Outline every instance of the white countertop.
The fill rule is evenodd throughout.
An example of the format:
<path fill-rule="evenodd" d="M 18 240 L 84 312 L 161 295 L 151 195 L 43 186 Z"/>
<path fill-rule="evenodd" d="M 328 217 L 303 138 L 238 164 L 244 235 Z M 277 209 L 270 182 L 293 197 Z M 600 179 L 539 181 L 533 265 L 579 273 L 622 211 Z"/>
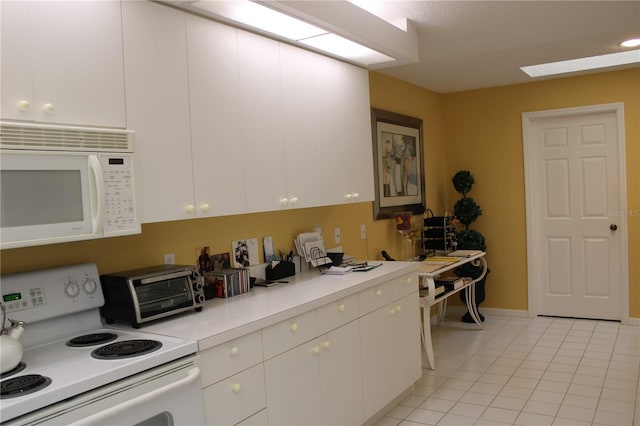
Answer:
<path fill-rule="evenodd" d="M 208 300 L 202 312 L 185 313 L 169 319 L 156 321 L 142 326 L 141 331 L 189 339 L 197 341 L 200 351 L 220 344 L 340 299 L 392 279 L 417 271 L 419 262 L 382 262 L 382 266 L 366 272 L 352 272 L 345 275 L 322 275 L 316 270 L 308 271 L 306 264 L 301 274 L 298 270 L 296 276 L 284 278 L 289 283 L 282 283 L 272 287 L 254 287 L 251 292 L 225 299 L 216 298 Z"/>

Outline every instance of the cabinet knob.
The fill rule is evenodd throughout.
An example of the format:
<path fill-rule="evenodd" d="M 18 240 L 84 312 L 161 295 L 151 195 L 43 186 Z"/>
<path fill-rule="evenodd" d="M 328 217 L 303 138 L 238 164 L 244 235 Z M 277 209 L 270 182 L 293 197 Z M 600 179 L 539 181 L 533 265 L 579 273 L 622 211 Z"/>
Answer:
<path fill-rule="evenodd" d="M 30 108 L 30 104 L 29 101 L 25 100 L 20 100 L 17 105 L 19 110 L 22 111 L 26 111 Z"/>
<path fill-rule="evenodd" d="M 294 197 L 289 198 L 289 204 L 291 205 L 295 205 L 298 201 L 299 200 L 298 197 L 292 196 Z"/>
<path fill-rule="evenodd" d="M 240 392 L 241 388 L 241 385 L 238 383 L 234 383 L 231 387 L 232 391 L 235 393 L 236 393 Z"/>
<path fill-rule="evenodd" d="M 50 103 L 46 103 L 43 107 L 43 111 L 47 114 L 51 114 L 55 111 L 55 107 L 54 105 Z"/>
<path fill-rule="evenodd" d="M 195 206 L 190 204 L 191 205 L 187 205 L 184 207 L 184 211 L 188 214 L 193 214 L 195 210 Z"/>
<path fill-rule="evenodd" d="M 296 323 L 292 323 L 290 326 L 290 330 L 293 332 L 297 331 L 298 327 L 298 324 Z"/>
<path fill-rule="evenodd" d="M 346 194 L 345 197 L 347 200 L 351 200 L 353 196 L 353 195 L 349 193 L 350 194 Z"/>
<path fill-rule="evenodd" d="M 322 343 L 323 348 L 325 349 L 329 349 L 331 345 L 330 341 L 327 340 Z"/>
<path fill-rule="evenodd" d="M 395 308 L 396 312 L 398 312 L 398 313 L 402 311 L 402 307 L 401 305 L 397 305 Z"/>
<path fill-rule="evenodd" d="M 392 308 L 388 311 L 390 315 L 395 315 L 396 313 L 396 309 L 394 308 Z"/>
<path fill-rule="evenodd" d="M 210 204 L 206 203 L 202 203 L 200 207 L 201 212 L 208 212 L 210 209 Z"/>
<path fill-rule="evenodd" d="M 281 206 L 286 206 L 288 204 L 289 200 L 286 198 L 281 198 L 280 200 Z"/>
<path fill-rule="evenodd" d="M 321 351 L 320 350 L 319 346 L 316 346 L 312 347 L 312 352 L 313 354 L 317 354 Z"/>
<path fill-rule="evenodd" d="M 229 355 L 236 356 L 239 352 L 239 348 L 236 346 L 232 346 L 234 347 L 231 347 L 229 353 L 231 354 Z"/>
<path fill-rule="evenodd" d="M 412 282 L 412 278 L 411 277 L 407 277 L 406 279 L 406 283 L 410 283 Z"/>
<path fill-rule="evenodd" d="M 355 200 L 356 199 L 359 197 L 359 193 L 358 192 L 354 192 L 352 196 Z"/>
<path fill-rule="evenodd" d="M 377 289 L 375 292 L 376 297 L 377 296 L 381 296 L 382 295 L 382 291 L 381 289 Z"/>
<path fill-rule="evenodd" d="M 343 312 L 344 312 L 346 308 L 344 304 L 339 304 L 337 307 L 338 311 Z"/>

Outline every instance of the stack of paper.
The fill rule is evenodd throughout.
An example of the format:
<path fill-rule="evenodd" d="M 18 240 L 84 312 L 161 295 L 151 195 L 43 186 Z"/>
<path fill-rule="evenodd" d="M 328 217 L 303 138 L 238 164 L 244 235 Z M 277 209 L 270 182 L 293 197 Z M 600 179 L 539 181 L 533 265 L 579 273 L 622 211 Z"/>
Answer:
<path fill-rule="evenodd" d="M 337 275 L 344 275 L 350 272 L 352 272 L 353 268 L 349 266 L 342 267 L 336 266 L 331 266 L 331 267 L 323 271 L 322 270 L 322 274 Z"/>
<path fill-rule="evenodd" d="M 330 258 L 328 256 L 322 236 L 319 232 L 311 232 L 307 233 L 303 233 L 298 235 L 294 241 L 298 254 L 305 259 L 306 262 L 310 263 L 315 267 L 332 263 Z"/>

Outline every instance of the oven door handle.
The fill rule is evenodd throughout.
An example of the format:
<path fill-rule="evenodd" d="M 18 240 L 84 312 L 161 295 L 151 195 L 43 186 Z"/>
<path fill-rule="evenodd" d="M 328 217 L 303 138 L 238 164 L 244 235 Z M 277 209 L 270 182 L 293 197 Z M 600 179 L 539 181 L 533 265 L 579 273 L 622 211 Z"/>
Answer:
<path fill-rule="evenodd" d="M 69 426 L 74 426 L 89 425 L 98 423 L 134 407 L 149 402 L 155 398 L 184 386 L 191 384 L 199 378 L 200 374 L 200 370 L 197 366 L 189 370 L 186 377 L 171 384 L 147 393 L 92 415 L 70 424 Z"/>

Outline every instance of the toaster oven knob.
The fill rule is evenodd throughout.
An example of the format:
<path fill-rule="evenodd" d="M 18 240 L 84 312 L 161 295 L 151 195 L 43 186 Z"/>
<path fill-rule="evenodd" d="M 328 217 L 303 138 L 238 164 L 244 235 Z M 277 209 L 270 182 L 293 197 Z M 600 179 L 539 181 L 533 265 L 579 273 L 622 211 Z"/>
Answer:
<path fill-rule="evenodd" d="M 200 291 L 202 288 L 203 287 L 201 282 L 200 281 L 196 281 L 195 283 L 194 281 L 193 287 L 194 291 Z"/>
<path fill-rule="evenodd" d="M 197 302 L 201 304 L 202 303 L 204 303 L 205 299 L 203 295 L 202 296 L 201 294 L 196 296 Z"/>

